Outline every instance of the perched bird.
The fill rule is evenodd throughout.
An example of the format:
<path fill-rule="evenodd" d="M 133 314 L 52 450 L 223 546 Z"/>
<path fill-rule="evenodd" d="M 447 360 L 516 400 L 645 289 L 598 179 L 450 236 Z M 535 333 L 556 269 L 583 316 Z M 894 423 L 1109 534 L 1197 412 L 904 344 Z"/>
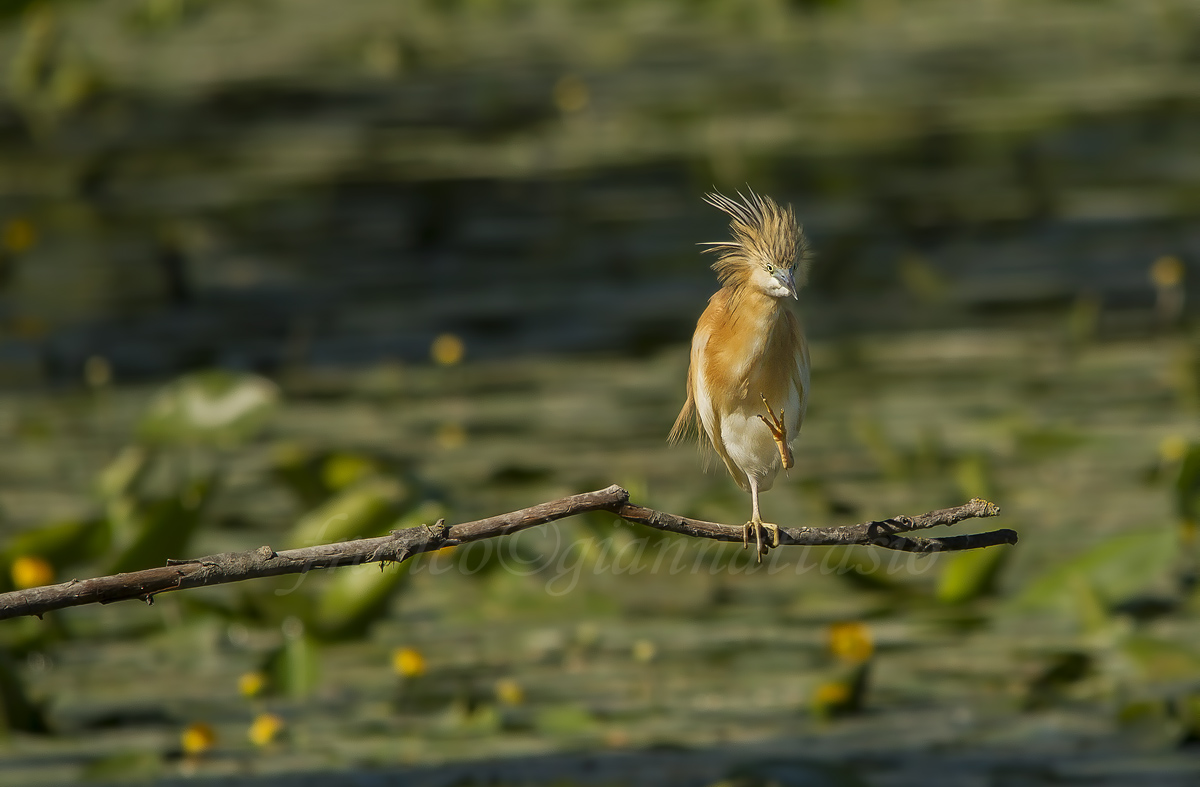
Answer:
<path fill-rule="evenodd" d="M 801 326 L 786 304 L 806 281 L 809 258 L 807 242 L 790 206 L 784 209 L 769 198 L 752 192 L 736 201 L 717 193 L 706 195 L 706 202 L 731 216 L 732 240 L 703 244 L 720 256 L 712 266 L 722 284 L 699 319 L 692 341 L 686 401 L 668 437 L 673 444 L 685 437 L 695 425 L 702 443 L 707 439 L 740 487 L 751 494 L 752 518 L 744 525 L 744 547 L 753 533 L 759 562 L 768 549 L 763 542 L 763 529 L 770 531 L 770 546 L 779 546 L 778 526 L 761 520 L 758 493 L 770 490 L 780 468 L 789 469 L 794 463 L 791 445 L 799 431 L 806 410 L 809 390 L 809 352 Z"/>

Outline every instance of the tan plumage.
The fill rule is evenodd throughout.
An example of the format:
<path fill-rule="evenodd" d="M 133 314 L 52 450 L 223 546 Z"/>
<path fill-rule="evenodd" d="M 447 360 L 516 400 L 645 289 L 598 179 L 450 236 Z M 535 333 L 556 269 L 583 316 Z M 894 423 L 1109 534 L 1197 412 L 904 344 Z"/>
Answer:
<path fill-rule="evenodd" d="M 733 240 L 704 244 L 721 255 L 713 265 L 723 286 L 710 299 L 693 335 L 686 401 L 668 438 L 676 443 L 695 427 L 702 440 L 710 443 L 740 487 L 752 495 L 752 518 L 747 524 L 747 534 L 754 532 L 762 556 L 761 528 L 775 529 L 760 519 L 757 493 L 770 489 L 781 465 L 786 469 L 793 465 L 791 446 L 800 429 L 807 406 L 809 383 L 809 358 L 807 344 L 799 323 L 783 300 L 794 296 L 807 277 L 807 243 L 790 207 L 784 208 L 752 192 L 736 201 L 719 194 L 708 194 L 705 201 L 730 215 Z"/>

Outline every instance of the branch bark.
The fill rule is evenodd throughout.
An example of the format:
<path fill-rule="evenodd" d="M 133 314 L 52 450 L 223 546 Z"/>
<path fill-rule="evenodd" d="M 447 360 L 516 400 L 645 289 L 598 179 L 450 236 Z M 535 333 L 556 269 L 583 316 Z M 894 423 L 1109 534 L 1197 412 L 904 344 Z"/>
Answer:
<path fill-rule="evenodd" d="M 399 562 L 442 548 L 505 535 L 589 511 L 608 511 L 624 520 L 669 532 L 720 541 L 742 542 L 743 527 L 696 520 L 634 505 L 625 489 L 615 485 L 601 490 L 571 496 L 481 520 L 447 526 L 441 523 L 395 531 L 391 535 L 276 552 L 268 546 L 245 552 L 219 554 L 200 558 L 168 561 L 167 566 L 10 592 L 0 595 L 0 620 L 32 615 L 73 606 L 137 599 L 149 602 L 159 593 L 334 567 L 377 562 Z M 867 545 L 908 552 L 929 553 L 963 550 L 1018 543 L 1016 532 L 1005 529 L 976 534 L 938 538 L 907 537 L 902 534 L 971 519 L 997 516 L 999 507 L 976 498 L 963 505 L 913 517 L 903 516 L 848 526 L 821 528 L 780 528 L 780 546 L 834 546 Z"/>

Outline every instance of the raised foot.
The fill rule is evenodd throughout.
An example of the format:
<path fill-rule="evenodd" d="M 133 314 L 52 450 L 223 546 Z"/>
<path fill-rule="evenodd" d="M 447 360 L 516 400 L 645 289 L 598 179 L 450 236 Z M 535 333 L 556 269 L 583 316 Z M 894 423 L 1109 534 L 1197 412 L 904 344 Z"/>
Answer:
<path fill-rule="evenodd" d="M 767 523 L 756 520 L 750 520 L 743 527 L 743 547 L 746 548 L 749 544 L 751 532 L 753 532 L 756 545 L 757 562 L 761 563 L 763 557 L 771 548 L 780 546 L 779 526 L 775 524 Z M 769 540 L 764 543 L 763 536 L 763 530 L 769 531 L 770 535 Z"/>
<path fill-rule="evenodd" d="M 760 415 L 756 416 L 766 425 L 777 445 L 779 451 L 781 462 L 785 470 L 791 468 L 794 464 L 794 458 L 787 440 L 786 425 L 784 421 L 784 410 L 780 409 L 778 417 L 776 417 L 765 395 L 760 393 L 760 397 L 767 411 L 767 415 Z"/>

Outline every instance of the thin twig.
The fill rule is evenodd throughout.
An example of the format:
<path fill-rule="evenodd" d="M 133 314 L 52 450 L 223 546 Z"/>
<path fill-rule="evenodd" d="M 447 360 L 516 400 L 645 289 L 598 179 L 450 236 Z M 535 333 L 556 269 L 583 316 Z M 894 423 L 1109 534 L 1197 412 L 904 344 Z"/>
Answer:
<path fill-rule="evenodd" d="M 627 490 L 615 485 L 605 489 L 562 498 L 510 513 L 450 526 L 418 527 L 395 531 L 390 535 L 276 552 L 268 546 L 245 552 L 219 554 L 200 558 L 169 561 L 167 566 L 10 592 L 0 595 L 0 620 L 36 614 L 73 606 L 136 599 L 151 602 L 158 593 L 372 562 L 399 562 L 436 549 L 510 534 L 553 521 L 591 511 L 608 511 L 627 521 L 669 532 L 727 542 L 742 542 L 743 527 L 696 520 L 631 504 Z M 1018 542 L 1013 530 L 998 530 L 978 534 L 940 538 L 907 538 L 900 534 L 999 514 L 999 508 L 978 498 L 958 507 L 930 512 L 916 517 L 899 517 L 849 526 L 820 528 L 780 528 L 781 545 L 822 546 L 871 545 L 908 552 L 958 551 Z"/>

